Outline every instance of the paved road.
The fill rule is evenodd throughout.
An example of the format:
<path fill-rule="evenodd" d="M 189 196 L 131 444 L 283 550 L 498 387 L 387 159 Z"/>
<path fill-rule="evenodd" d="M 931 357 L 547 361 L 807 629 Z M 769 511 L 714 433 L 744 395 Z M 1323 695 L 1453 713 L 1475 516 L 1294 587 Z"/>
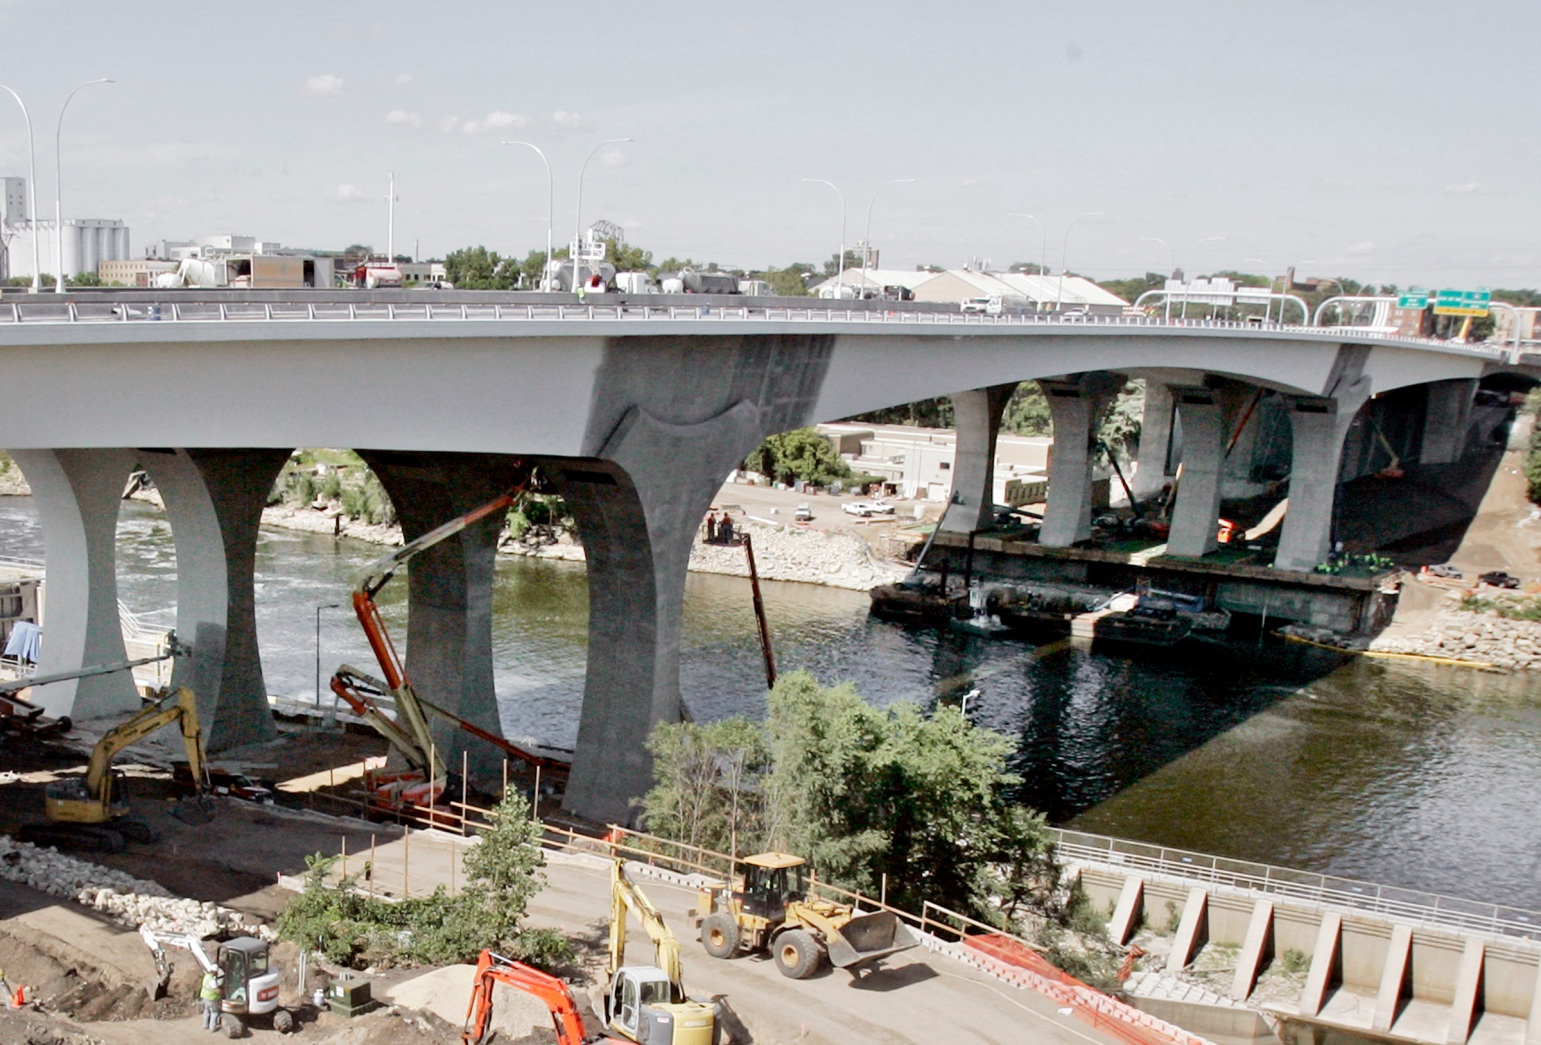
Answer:
<path fill-rule="evenodd" d="M 927 1043 L 963 1041 L 1009 1045 L 1031 1042 L 1047 1045 L 1102 1045 L 1115 1041 L 1093 1031 L 1039 995 L 1013 987 L 968 966 L 917 948 L 891 957 L 860 977 L 827 967 L 806 981 L 784 979 L 768 958 L 744 956 L 731 961 L 713 960 L 701 950 L 685 919 L 696 898 L 693 890 L 639 876 L 637 881 L 683 943 L 687 987 L 693 995 L 721 996 L 758 1045 L 786 1043 Z M 532 903 L 529 922 L 534 926 L 555 928 L 602 943 L 610 914 L 609 864 L 602 858 L 552 853 L 546 871 L 547 885 Z M 414 835 L 407 861 L 413 893 L 426 892 L 439 882 L 448 885 L 450 842 L 444 836 Z M 401 880 L 401 845 L 397 841 L 378 849 L 376 879 L 384 885 Z M 634 925 L 626 957 L 635 962 L 651 960 L 650 944 Z"/>

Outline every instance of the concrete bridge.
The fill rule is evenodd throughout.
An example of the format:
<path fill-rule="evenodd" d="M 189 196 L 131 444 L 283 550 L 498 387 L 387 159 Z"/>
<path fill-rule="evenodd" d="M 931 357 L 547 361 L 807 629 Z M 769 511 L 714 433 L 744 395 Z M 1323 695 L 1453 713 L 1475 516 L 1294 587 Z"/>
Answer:
<path fill-rule="evenodd" d="M 1167 461 L 1178 415 L 1183 478 L 1168 549 L 1184 556 L 1212 551 L 1228 435 L 1255 388 L 1268 390 L 1288 415 L 1291 502 L 1274 567 L 1307 571 L 1327 553 L 1341 450 L 1356 416 L 1371 398 L 1399 391 L 1417 404 L 1416 449 L 1424 462 L 1456 460 L 1479 381 L 1504 372 L 1532 379 L 1540 361 L 1504 349 L 1411 339 L 1358 328 L 991 317 L 913 310 L 790 307 L 785 299 L 563 304 L 511 295 L 119 293 L 0 301 L 0 379 L 8 393 L 0 437 L 33 487 L 45 535 L 51 609 L 44 672 L 121 658 L 113 546 L 119 495 L 134 462 L 147 469 L 164 497 L 178 555 L 178 634 L 196 650 L 176 670 L 203 701 L 212 751 L 272 735 L 256 639 L 252 574 L 259 516 L 277 475 L 294 447 L 354 447 L 379 475 L 410 538 L 504 490 L 520 468 L 540 465 L 571 505 L 589 558 L 590 628 L 586 693 L 567 805 L 592 819 L 627 820 L 629 801 L 650 785 L 643 741 L 652 724 L 680 717 L 678 650 L 687 559 L 699 525 L 724 477 L 767 435 L 933 396 L 951 395 L 961 433 L 946 529 L 968 531 L 990 520 L 994 438 L 1009 394 L 1023 379 L 1043 382 L 1056 437 L 1043 544 L 1069 546 L 1089 536 L 1093 450 L 1099 419 L 1128 376 L 1148 381 L 1142 458 Z M 489 642 L 495 526 L 472 529 L 413 563 L 409 591 L 408 670 L 423 692 L 487 728 L 498 729 Z M 124 675 L 50 686 L 40 697 L 50 709 L 88 719 L 138 706 Z M 1164 467 L 1140 469 L 1146 490 L 1159 489 Z M 443 748 L 459 756 L 460 736 L 444 734 Z"/>

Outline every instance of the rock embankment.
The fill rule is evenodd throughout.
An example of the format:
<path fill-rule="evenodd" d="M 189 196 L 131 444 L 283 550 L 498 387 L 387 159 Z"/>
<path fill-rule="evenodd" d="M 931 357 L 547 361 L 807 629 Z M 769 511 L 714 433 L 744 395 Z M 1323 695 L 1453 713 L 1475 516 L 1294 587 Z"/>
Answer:
<path fill-rule="evenodd" d="M 856 534 L 763 524 L 750 520 L 739 525 L 739 532 L 748 532 L 752 539 L 757 571 L 761 579 L 812 583 L 853 590 L 865 591 L 895 581 L 904 571 L 886 565 L 875 559 L 866 540 Z M 697 543 L 691 553 L 690 570 L 748 577 L 747 557 L 742 547 Z"/>
<path fill-rule="evenodd" d="M 102 911 L 132 929 L 148 924 L 152 929 L 190 933 L 201 939 L 227 932 L 272 936 L 270 929 L 246 923 L 240 913 L 209 903 L 174 896 L 158 883 L 138 879 L 124 872 L 71 857 L 48 847 L 38 847 L 0 834 L 0 877 L 21 883 L 44 892 Z"/>
<path fill-rule="evenodd" d="M 1370 645 L 1371 651 L 1408 654 L 1489 664 L 1508 670 L 1541 670 L 1541 622 L 1507 618 L 1490 611 L 1477 611 L 1462 608 L 1464 593 L 1456 591 L 1449 594 L 1440 606 L 1428 628 L 1421 634 L 1394 637 L 1382 636 Z"/>

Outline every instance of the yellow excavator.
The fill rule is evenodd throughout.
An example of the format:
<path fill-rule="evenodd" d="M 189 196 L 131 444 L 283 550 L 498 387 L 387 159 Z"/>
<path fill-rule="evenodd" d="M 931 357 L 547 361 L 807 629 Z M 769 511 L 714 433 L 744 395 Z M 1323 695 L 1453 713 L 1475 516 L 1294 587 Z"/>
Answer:
<path fill-rule="evenodd" d="M 131 816 L 125 775 L 112 769 L 112 760 L 119 752 L 171 723 L 179 723 L 193 779 L 200 782 L 206 778 L 206 761 L 193 692 L 183 687 L 151 704 L 104 734 L 91 753 L 85 776 L 58 780 L 46 786 L 44 807 L 47 823 L 26 825 L 18 833 L 19 839 L 37 844 L 89 848 L 113 852 L 122 851 L 126 840 L 148 842 L 156 839 L 153 827 Z"/>
<path fill-rule="evenodd" d="M 621 861 L 612 864 L 612 913 L 609 944 L 609 980 L 604 999 L 604 1022 L 609 1029 L 641 1045 L 713 1045 L 717 1011 L 715 1004 L 688 999 L 682 981 L 680 945 L 657 910 L 625 873 Z M 625 965 L 627 911 L 634 913 L 654 946 L 654 965 Z"/>

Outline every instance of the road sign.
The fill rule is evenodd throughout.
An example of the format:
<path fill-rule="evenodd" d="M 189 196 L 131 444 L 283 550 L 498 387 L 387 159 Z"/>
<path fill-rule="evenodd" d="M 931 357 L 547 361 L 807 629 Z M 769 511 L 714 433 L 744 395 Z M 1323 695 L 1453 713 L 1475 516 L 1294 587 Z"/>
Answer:
<path fill-rule="evenodd" d="M 1434 302 L 1434 312 L 1438 315 L 1483 316 L 1490 312 L 1491 290 L 1483 287 L 1473 291 L 1451 290 L 1438 290 Z"/>
<path fill-rule="evenodd" d="M 1427 307 L 1429 295 L 1427 291 L 1422 288 L 1410 288 L 1398 297 L 1398 309 L 1414 309 L 1421 310 Z"/>

